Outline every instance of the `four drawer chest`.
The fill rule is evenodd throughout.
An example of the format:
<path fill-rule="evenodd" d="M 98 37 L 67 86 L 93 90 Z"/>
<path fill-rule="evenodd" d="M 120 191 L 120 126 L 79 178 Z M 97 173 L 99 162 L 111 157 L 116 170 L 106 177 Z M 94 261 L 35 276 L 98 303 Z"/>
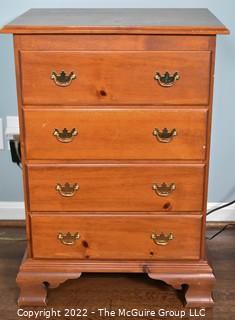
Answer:
<path fill-rule="evenodd" d="M 84 272 L 125 272 L 146 273 L 150 278 L 162 280 L 178 289 L 183 285 L 189 286 L 185 298 L 187 306 L 211 306 L 213 302 L 211 295 L 215 280 L 212 270 L 207 261 L 205 249 L 205 229 L 213 86 L 216 34 L 227 34 L 228 30 L 207 9 L 32 9 L 4 27 L 1 32 L 14 34 L 15 62 L 16 68 L 27 229 L 27 249 L 17 277 L 20 293 L 19 306 L 40 306 L 46 304 L 47 287 L 55 288 L 68 279 L 78 278 Z"/>

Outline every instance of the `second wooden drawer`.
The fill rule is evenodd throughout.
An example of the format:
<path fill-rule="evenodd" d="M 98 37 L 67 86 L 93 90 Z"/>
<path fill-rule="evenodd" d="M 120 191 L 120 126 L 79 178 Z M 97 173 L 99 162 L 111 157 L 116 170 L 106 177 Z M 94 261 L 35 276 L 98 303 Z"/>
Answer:
<path fill-rule="evenodd" d="M 195 110 L 175 109 L 169 109 L 165 110 L 161 109 L 112 109 L 106 110 L 102 109 L 74 110 L 63 109 L 49 110 L 36 110 L 30 109 L 24 111 L 24 116 L 26 128 L 26 155 L 28 159 L 112 159 L 162 159 L 199 160 L 205 158 L 205 154 L 207 122 L 207 111 L 202 109 Z"/>
<path fill-rule="evenodd" d="M 203 191 L 204 165 L 166 165 L 146 164 L 94 165 L 63 165 L 55 164 L 53 165 L 32 165 L 28 166 L 30 206 L 30 211 L 131 211 L 146 211 L 150 212 L 161 211 L 202 211 Z"/>

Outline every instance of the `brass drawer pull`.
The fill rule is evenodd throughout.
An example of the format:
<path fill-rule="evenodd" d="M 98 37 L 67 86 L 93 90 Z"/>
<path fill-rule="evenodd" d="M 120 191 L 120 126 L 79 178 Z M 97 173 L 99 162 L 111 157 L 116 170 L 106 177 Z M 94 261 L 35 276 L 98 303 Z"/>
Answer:
<path fill-rule="evenodd" d="M 67 234 L 59 233 L 57 237 L 63 245 L 74 245 L 76 241 L 77 240 L 81 237 L 80 236 L 78 232 L 77 232 L 73 234 L 72 235 L 69 231 Z"/>
<path fill-rule="evenodd" d="M 164 235 L 163 231 L 161 234 L 153 233 L 151 234 L 151 238 L 154 242 L 156 245 L 160 245 L 164 246 L 168 244 L 170 240 L 173 240 L 174 238 L 172 233 L 168 234 L 169 235 Z"/>
<path fill-rule="evenodd" d="M 178 72 L 176 72 L 172 75 L 171 76 L 169 72 L 165 72 L 164 76 L 163 74 L 162 76 L 158 71 L 154 77 L 154 79 L 158 81 L 161 86 L 165 87 L 169 87 L 173 86 L 176 82 L 176 81 L 180 79 Z"/>
<path fill-rule="evenodd" d="M 54 80 L 55 84 L 59 86 L 64 87 L 69 86 L 71 84 L 72 80 L 76 79 L 76 76 L 74 72 L 70 72 L 70 74 L 66 75 L 65 71 L 63 69 L 60 74 L 57 74 L 54 70 L 51 74 L 51 79 Z"/>
<path fill-rule="evenodd" d="M 58 184 L 60 183 L 56 184 L 55 190 L 59 192 L 61 196 L 67 197 L 71 197 L 75 195 L 76 191 L 78 191 L 80 187 L 77 183 L 76 183 L 72 185 L 70 185 L 67 181 L 64 185 Z"/>
<path fill-rule="evenodd" d="M 70 131 L 67 130 L 67 128 L 65 128 L 61 131 L 58 129 L 54 129 L 53 136 L 55 136 L 57 140 L 63 143 L 67 143 L 72 142 L 73 138 L 78 135 L 78 131 L 74 128 Z"/>
<path fill-rule="evenodd" d="M 175 128 L 170 131 L 169 132 L 167 128 L 165 128 L 161 131 L 157 128 L 155 128 L 152 133 L 157 139 L 159 142 L 164 143 L 168 143 L 172 141 L 173 139 L 177 134 L 176 130 Z"/>
<path fill-rule="evenodd" d="M 176 187 L 175 183 L 167 184 L 168 183 L 164 183 L 160 184 L 153 184 L 152 188 L 155 192 L 158 195 L 164 197 L 169 196 L 176 188 Z"/>

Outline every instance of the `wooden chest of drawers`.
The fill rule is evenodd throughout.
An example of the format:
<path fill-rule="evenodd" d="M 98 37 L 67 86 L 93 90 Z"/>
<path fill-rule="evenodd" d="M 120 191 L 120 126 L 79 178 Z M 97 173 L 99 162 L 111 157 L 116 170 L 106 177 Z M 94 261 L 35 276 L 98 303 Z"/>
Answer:
<path fill-rule="evenodd" d="M 16 281 L 21 289 L 19 305 L 44 305 L 46 301 L 46 282 L 53 288 L 68 279 L 78 278 L 82 272 L 146 272 L 151 278 L 163 280 L 177 288 L 184 284 L 189 286 L 186 296 L 187 306 L 198 306 L 209 307 L 212 303 L 211 293 L 214 283 L 214 276 L 206 258 L 204 241 L 213 82 L 215 51 L 215 34 L 229 32 L 208 10 L 193 9 L 169 10 L 165 9 L 143 10 L 139 9 L 91 10 L 46 10 L 31 10 L 3 28 L 2 32 L 14 34 L 14 38 L 25 196 L 28 243 L 28 247 Z"/>

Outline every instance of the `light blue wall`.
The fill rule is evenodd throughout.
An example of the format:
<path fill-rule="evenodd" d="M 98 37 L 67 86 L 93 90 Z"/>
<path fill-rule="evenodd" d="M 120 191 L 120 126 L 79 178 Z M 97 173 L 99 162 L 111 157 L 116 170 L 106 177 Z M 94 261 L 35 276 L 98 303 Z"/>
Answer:
<path fill-rule="evenodd" d="M 30 8 L 57 7 L 89 7 L 93 8 L 104 7 L 135 7 L 139 8 L 152 7 L 167 7 L 171 8 L 182 7 L 197 7 L 201 8 L 206 7 L 210 9 L 224 24 L 230 28 L 232 34 L 228 36 L 218 36 L 217 47 L 216 74 L 215 80 L 214 101 L 210 174 L 209 193 L 209 201 L 213 202 L 228 201 L 235 198 L 235 107 L 235 20 L 234 16 L 235 10 L 235 0 L 166 0 L 162 1 L 158 0 L 132 0 L 104 1 L 54 0 L 9 0 L 5 1 L 1 0 L 0 5 L 0 25 L 4 25 L 17 16 Z M 17 115 L 15 79 L 13 61 L 13 54 L 12 37 L 9 35 L 0 35 L 0 118 L 4 118 L 4 124 L 6 115 Z M 0 151 L 0 201 L 18 201 L 23 199 L 22 190 L 21 173 L 19 168 L 10 163 L 10 158 L 9 151 Z M 200 69 L 195 76 L 200 76 Z"/>

